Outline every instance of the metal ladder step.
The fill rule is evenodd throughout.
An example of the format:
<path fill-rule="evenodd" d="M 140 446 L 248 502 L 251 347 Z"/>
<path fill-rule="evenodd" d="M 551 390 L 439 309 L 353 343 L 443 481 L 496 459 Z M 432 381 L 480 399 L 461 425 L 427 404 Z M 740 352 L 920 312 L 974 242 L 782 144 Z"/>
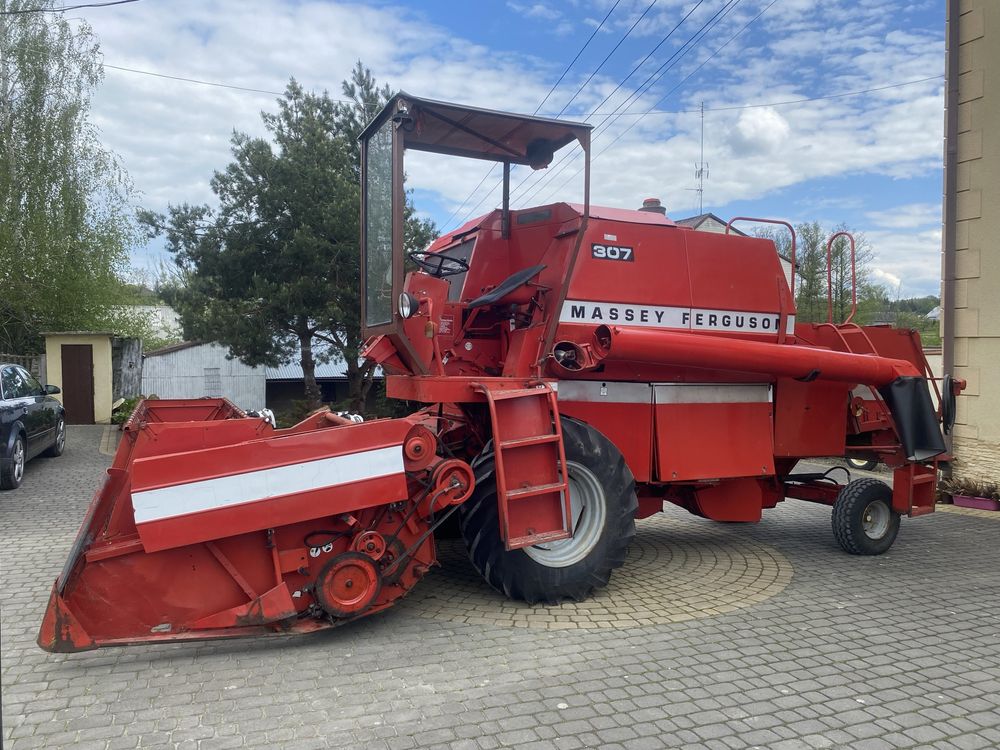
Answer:
<path fill-rule="evenodd" d="M 490 391 L 490 399 L 493 401 L 499 401 L 530 396 L 547 396 L 551 391 L 544 388 L 521 388 L 517 389 L 510 389 Z"/>
<path fill-rule="evenodd" d="M 544 435 L 539 435 L 502 441 L 499 445 L 503 450 L 514 449 L 536 445 L 557 442 L 560 436 L 556 434 L 546 434 Z"/>
<path fill-rule="evenodd" d="M 512 500 L 522 499 L 526 497 L 530 497 L 553 492 L 561 492 L 565 490 L 567 486 L 566 481 L 525 487 L 513 490 L 507 490 L 506 495 L 507 499 Z"/>

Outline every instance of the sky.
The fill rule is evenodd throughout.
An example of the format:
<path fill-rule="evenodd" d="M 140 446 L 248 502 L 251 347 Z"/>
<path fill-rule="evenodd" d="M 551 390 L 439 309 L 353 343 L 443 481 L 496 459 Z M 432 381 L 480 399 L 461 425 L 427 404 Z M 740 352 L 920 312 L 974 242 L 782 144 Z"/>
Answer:
<path fill-rule="evenodd" d="M 502 110 L 562 117 L 594 124 L 592 203 L 637 208 L 646 197 L 659 197 L 675 219 L 700 213 L 695 169 L 702 160 L 701 113 L 704 104 L 704 209 L 723 217 L 756 216 L 848 226 L 866 236 L 874 249 L 873 277 L 901 297 L 939 293 L 944 85 L 944 4 L 943 0 L 488 0 L 363 3 L 261 0 L 143 0 L 126 5 L 73 11 L 69 16 L 86 19 L 101 42 L 106 76 L 94 98 L 92 115 L 106 146 L 118 154 L 138 190 L 138 205 L 162 212 L 171 203 L 214 203 L 210 178 L 230 161 L 229 140 L 234 130 L 263 136 L 260 112 L 271 110 L 289 78 L 336 98 L 357 59 L 370 68 L 379 82 L 415 95 Z M 426 154 L 413 154 L 406 166 L 418 209 L 445 231 L 497 205 L 499 172 L 466 160 L 429 161 Z M 516 208 L 581 197 L 580 155 L 566 152 L 540 173 L 514 170 L 511 201 Z M 133 265 L 152 274 L 166 255 L 160 241 L 133 250 Z M 136 73 L 121 68 L 260 90 L 245 91 Z"/>

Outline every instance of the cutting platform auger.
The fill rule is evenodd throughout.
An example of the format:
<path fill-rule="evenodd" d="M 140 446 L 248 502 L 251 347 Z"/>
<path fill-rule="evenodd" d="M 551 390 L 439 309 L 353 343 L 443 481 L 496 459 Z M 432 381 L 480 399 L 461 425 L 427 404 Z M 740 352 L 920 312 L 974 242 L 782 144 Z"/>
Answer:
<path fill-rule="evenodd" d="M 362 318 L 366 357 L 385 371 L 388 396 L 426 404 L 407 418 L 356 422 L 322 410 L 290 429 L 278 429 L 220 399 L 143 402 L 130 417 L 108 478 L 95 495 L 62 573 L 53 588 L 38 644 L 53 652 L 115 645 L 319 630 L 382 610 L 407 593 L 436 562 L 434 530 L 456 512 L 472 563 L 498 592 L 530 602 L 585 598 L 623 563 L 636 521 L 672 503 L 711 520 L 753 521 L 788 496 L 833 506 L 833 534 L 848 553 L 880 554 L 892 546 L 902 517 L 932 513 L 938 464 L 947 458 L 941 428 L 949 429 L 962 381 L 932 379 L 916 332 L 851 322 L 796 323 L 793 273 L 786 274 L 771 241 L 741 235 L 701 233 L 677 226 L 653 202 L 642 211 L 590 207 L 590 126 L 465 107 L 398 94 L 362 133 Z M 504 172 L 503 207 L 446 234 L 424 252 L 404 254 L 404 154 L 408 149 L 500 162 Z M 576 142 L 584 152 L 584 203 L 509 209 L 510 165 L 545 168 L 559 149 Z M 894 487 L 864 479 L 841 486 L 825 475 L 793 473 L 799 458 L 873 453 L 894 470 Z"/>

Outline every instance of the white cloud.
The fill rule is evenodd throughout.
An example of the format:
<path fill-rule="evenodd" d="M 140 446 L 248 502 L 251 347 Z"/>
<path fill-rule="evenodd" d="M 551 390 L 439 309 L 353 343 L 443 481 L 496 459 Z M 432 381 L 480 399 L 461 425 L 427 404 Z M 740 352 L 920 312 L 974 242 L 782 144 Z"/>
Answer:
<path fill-rule="evenodd" d="M 730 135 L 730 144 L 736 156 L 741 157 L 749 155 L 767 155 L 773 153 L 786 143 L 790 134 L 790 127 L 786 119 L 772 108 L 760 108 L 742 111 Z"/>
<path fill-rule="evenodd" d="M 712 166 L 705 196 L 707 207 L 754 199 L 819 178 L 883 175 L 901 178 L 933 174 L 941 164 L 942 88 L 940 80 L 867 95 L 768 108 L 722 111 L 717 108 L 855 90 L 934 75 L 944 68 L 940 35 L 888 28 L 890 9 L 882 2 L 784 0 L 660 106 L 687 112 L 610 120 L 595 131 L 593 197 L 597 204 L 634 207 L 644 196 L 659 195 L 676 216 L 696 207 L 693 170 L 699 158 L 699 102 L 706 101 L 706 160 Z M 328 89 L 334 97 L 357 59 L 365 61 L 379 80 L 418 95 L 531 113 L 562 70 L 570 49 L 542 50 L 535 57 L 517 49 L 517 40 L 497 35 L 489 46 L 436 23 L 412 7 L 312 1 L 252 6 L 233 0 L 208 3 L 182 0 L 124 6 L 116 13 L 88 14 L 111 64 L 280 92 L 292 74 L 309 89 Z M 108 70 L 93 111 L 107 144 L 121 154 L 148 207 L 161 210 L 170 202 L 211 202 L 209 178 L 229 161 L 228 140 L 233 129 L 261 134 L 259 110 L 274 110 L 274 96 L 221 89 Z M 890 274 L 908 256 L 921 268 L 901 277 L 929 279 L 938 272 L 934 244 L 920 232 L 921 202 L 870 218 L 879 229 L 868 237 L 884 240 Z M 449 161 L 444 169 L 415 154 L 408 167 L 411 185 L 438 197 L 437 203 L 450 213 L 470 194 L 488 168 L 482 164 Z M 630 109 L 633 114 L 647 110 L 762 8 L 765 0 L 742 5 Z M 579 198 L 578 160 L 565 169 L 558 162 L 526 183 L 517 199 Z M 638 29 L 621 55 L 641 55 L 659 40 L 638 32 L 661 33 L 693 5 L 691 0 L 663 0 Z M 603 70 L 566 113 L 591 111 L 619 83 L 615 75 Z M 609 48 L 646 5 L 614 12 L 596 55 Z M 675 51 L 664 49 L 600 111 L 611 111 Z M 571 72 L 546 106 L 558 109 L 593 69 L 583 63 Z M 586 23 L 607 13 L 610 1 L 582 2 L 572 15 Z M 512 10 L 541 17 L 559 12 L 553 4 L 510 2 Z M 677 36 L 678 43 L 708 19 L 700 8 Z M 452 223 L 462 220 L 496 180 L 490 178 Z M 907 255 L 902 238 L 916 238 Z M 478 211 L 496 204 L 496 192 Z M 824 65 L 813 64 L 821 51 Z"/>
<path fill-rule="evenodd" d="M 889 276 L 897 280 L 891 291 L 898 289 L 903 297 L 940 294 L 940 269 L 941 231 L 940 227 L 916 231 L 892 230 L 872 230 L 865 233 L 874 250 L 873 270 L 876 276 L 888 280 Z"/>
<path fill-rule="evenodd" d="M 507 7 L 524 16 L 530 18 L 545 20 L 555 20 L 562 16 L 561 12 L 551 7 L 541 3 L 525 4 L 514 2 L 508 2 Z"/>
<path fill-rule="evenodd" d="M 899 288 L 901 284 L 901 280 L 899 276 L 891 273 L 880 268 L 875 268 L 873 271 L 873 275 L 877 281 L 886 285 L 892 290 Z"/>
<path fill-rule="evenodd" d="M 940 224 L 942 220 L 942 207 L 940 203 L 915 203 L 895 207 L 889 210 L 876 212 L 868 212 L 866 215 L 875 226 L 896 229 L 914 229 L 927 227 Z"/>

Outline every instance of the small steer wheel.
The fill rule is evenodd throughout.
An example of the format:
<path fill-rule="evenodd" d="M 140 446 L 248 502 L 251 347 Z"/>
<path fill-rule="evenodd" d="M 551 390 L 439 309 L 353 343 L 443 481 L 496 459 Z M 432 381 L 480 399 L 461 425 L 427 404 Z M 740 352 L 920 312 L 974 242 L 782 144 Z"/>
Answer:
<path fill-rule="evenodd" d="M 618 449 L 598 431 L 580 422 L 565 417 L 561 419 L 567 463 L 574 536 L 569 539 L 508 551 L 500 537 L 497 495 L 493 454 L 484 452 L 475 462 L 476 488 L 471 498 L 460 507 L 462 533 L 473 565 L 492 587 L 511 598 L 533 603 L 541 602 L 556 603 L 564 599 L 583 600 L 597 587 L 607 585 L 612 570 L 623 565 L 627 548 L 635 534 L 634 518 L 638 505 L 633 477 Z"/>
<path fill-rule="evenodd" d="M 431 275 L 439 278 L 464 273 L 469 270 L 469 265 L 466 260 L 438 253 L 430 253 L 422 251 L 409 252 L 408 257 L 422 270 Z"/>
<path fill-rule="evenodd" d="M 863 478 L 851 482 L 842 489 L 834 504 L 832 514 L 832 525 L 834 536 L 842 548 L 849 553 L 859 555 L 878 555 L 887 551 L 892 545 L 899 531 L 900 517 L 891 507 L 892 491 L 888 485 L 878 480 Z"/>

